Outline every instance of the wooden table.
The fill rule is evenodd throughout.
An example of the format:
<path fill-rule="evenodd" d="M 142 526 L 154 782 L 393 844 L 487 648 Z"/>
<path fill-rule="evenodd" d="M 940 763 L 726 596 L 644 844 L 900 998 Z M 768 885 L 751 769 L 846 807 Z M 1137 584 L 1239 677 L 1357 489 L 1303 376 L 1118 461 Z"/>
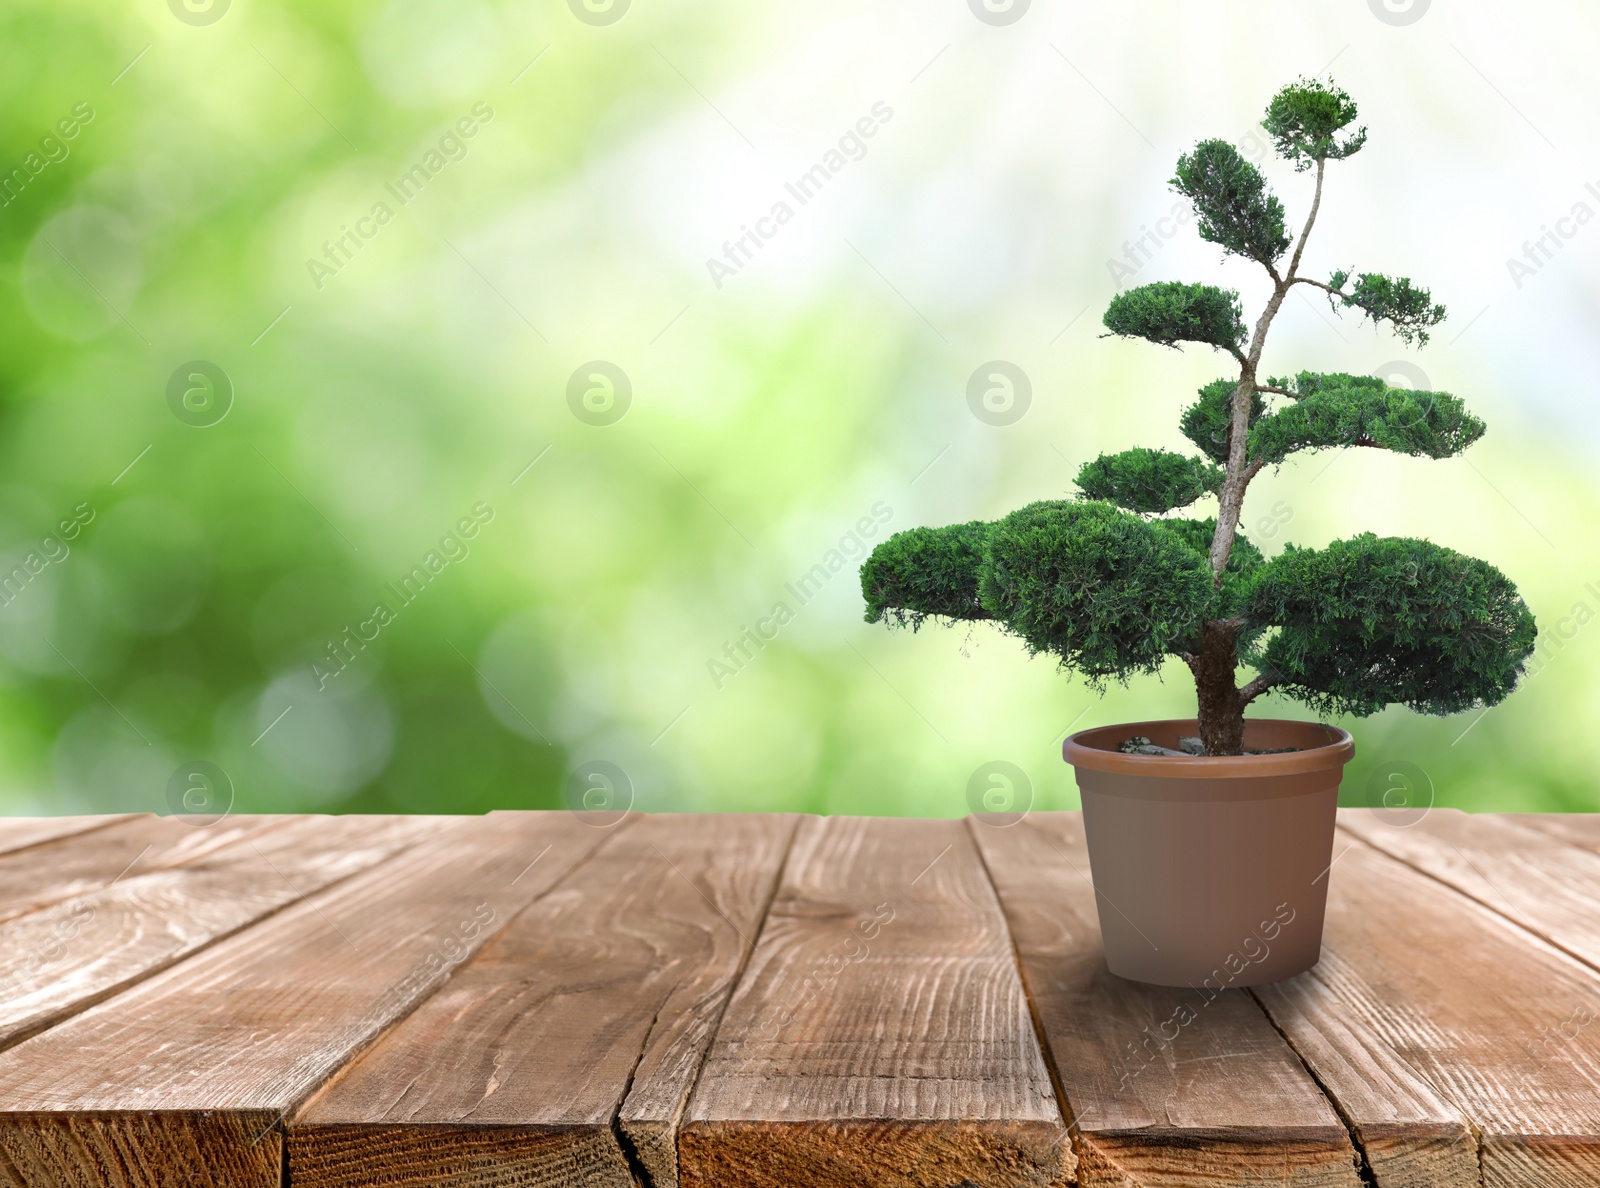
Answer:
<path fill-rule="evenodd" d="M 658 1188 L 1109 1185 L 1600 1185 L 1600 818 L 1488 817 L 1437 809 L 1409 827 L 1377 813 L 1341 812 L 1321 964 L 1286 984 L 1207 995 L 1122 982 L 1105 970 L 1079 815 L 1044 812 L 1005 828 L 978 821 L 742 816 L 632 816 L 607 828 L 569 813 L 495 813 L 485 817 L 229 817 L 203 828 L 152 816 L 0 821 L 0 1183 L 55 1188 L 180 1186 L 649 1185 Z"/>

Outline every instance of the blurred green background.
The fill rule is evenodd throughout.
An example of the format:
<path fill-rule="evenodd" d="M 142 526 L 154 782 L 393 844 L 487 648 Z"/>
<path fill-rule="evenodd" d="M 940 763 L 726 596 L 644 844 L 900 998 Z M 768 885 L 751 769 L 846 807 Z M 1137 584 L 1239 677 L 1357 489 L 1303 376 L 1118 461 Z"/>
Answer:
<path fill-rule="evenodd" d="M 1453 315 L 1423 352 L 1309 301 L 1292 301 L 1268 345 L 1269 370 L 1384 371 L 1459 393 L 1491 430 L 1465 457 L 1438 464 L 1365 450 L 1310 458 L 1256 481 L 1244 526 L 1265 551 L 1371 531 L 1424 536 L 1495 563 L 1518 583 L 1541 624 L 1541 649 L 1523 689 L 1490 712 L 1427 720 L 1396 710 L 1359 722 L 1343 800 L 1365 804 L 1397 784 L 1471 810 L 1600 808 L 1591 733 L 1600 705 L 1596 373 L 1597 253 L 1600 116 L 1586 95 L 1600 15 L 1572 1 L 1525 13 L 1483 3 L 1181 6 L 888 0 L 876 4 L 435 0 L 12 0 L 0 13 L 0 563 L 0 810 L 12 813 L 172 810 L 200 761 L 222 770 L 239 810 L 473 812 L 621 799 L 639 808 L 960 815 L 983 764 L 1015 764 L 1035 807 L 1077 806 L 1059 744 L 1067 729 L 1193 712 L 1182 666 L 1099 697 L 987 629 L 892 634 L 863 624 L 856 572 L 864 548 L 900 528 L 995 516 L 1064 493 L 1083 459 L 1136 444 L 1183 448 L 1177 414 L 1223 361 L 1099 337 L 1099 313 L 1119 285 L 1175 278 L 1238 285 L 1253 318 L 1263 286 L 1170 218 L 1172 162 L 1198 138 L 1223 135 L 1260 160 L 1298 225 L 1310 183 L 1265 155 L 1253 125 L 1280 83 L 1327 69 L 1361 103 L 1369 147 L 1331 172 L 1308 266 L 1382 269 L 1428 284 Z M 994 359 L 1021 369 L 1030 399 L 1013 424 L 987 424 L 968 408 L 968 378 Z M 787 188 L 821 164 L 804 203 Z M 1269 696 L 1257 714 L 1307 712 Z"/>

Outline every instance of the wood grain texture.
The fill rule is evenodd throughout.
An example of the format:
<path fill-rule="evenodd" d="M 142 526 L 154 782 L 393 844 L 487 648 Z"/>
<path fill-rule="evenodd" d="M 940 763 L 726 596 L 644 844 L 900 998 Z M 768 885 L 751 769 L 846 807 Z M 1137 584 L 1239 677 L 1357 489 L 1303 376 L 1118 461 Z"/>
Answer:
<path fill-rule="evenodd" d="M 141 864 L 113 883 L 0 924 L 0 1048 L 84 1008 L 292 902 L 382 860 L 424 836 L 437 819 L 421 817 L 283 817 L 281 827 L 244 837 L 168 867 L 144 872 Z"/>
<path fill-rule="evenodd" d="M 1595 967 L 1600 968 L 1600 854 L 1525 823 L 1525 818 L 1469 814 L 1453 809 L 1434 809 L 1414 824 L 1396 828 L 1381 810 L 1348 809 L 1340 811 L 1340 828 L 1376 848 L 1453 887 Z"/>
<path fill-rule="evenodd" d="M 0 827 L 0 1045 L 0 1185 L 56 1188 L 541 1186 L 1009 1188 L 1014 1185 L 1355 1184 L 1353 1134 L 1378 1187 L 1600 1184 L 1600 836 L 1595 817 L 1473 817 L 1438 809 L 1407 830 L 1378 813 L 1342 812 L 1322 962 L 1290 983 L 1211 995 L 1136 985 L 1106 975 L 1077 814 L 1038 814 L 1004 830 L 980 822 L 803 820 L 774 889 L 793 821 L 775 817 L 637 818 L 600 830 L 564 814 L 498 814 L 488 819 L 228 819 L 208 830 L 136 816 L 60 835 Z M 43 971 L 17 955 L 55 943 L 87 903 L 95 913 Z"/>
<path fill-rule="evenodd" d="M 139 1184 L 145 1188 L 232 1188 L 236 1185 L 280 1184 L 280 1155 L 277 1145 L 260 1137 L 270 1133 L 277 1115 L 262 1111 L 175 1114 L 148 1111 L 113 1115 L 74 1113 L 53 1118 L 48 1126 L 19 1128 L 0 1149 L 0 1183 L 49 1188 L 87 1183 Z"/>
<path fill-rule="evenodd" d="M 628 1093 L 618 1112 L 618 1124 L 635 1149 L 655 1188 L 678 1188 L 677 1138 L 692 1090 L 743 965 L 748 958 L 777 887 L 787 853 L 799 824 L 798 817 L 785 816 L 781 832 L 772 832 L 771 825 L 753 826 L 764 818 L 726 816 L 717 820 L 740 824 L 722 836 L 698 834 L 695 817 L 679 818 L 710 849 L 701 872 L 675 855 L 695 848 L 684 835 L 676 852 L 660 846 L 663 858 L 669 856 L 678 878 L 670 885 L 681 916 L 710 925 L 703 915 L 696 916 L 680 884 L 692 881 L 694 890 L 736 934 L 738 962 L 729 964 L 731 943 L 726 930 L 715 928 L 700 942 L 709 949 L 696 976 L 678 983 L 655 1011 L 653 1026 L 633 1073 Z"/>
<path fill-rule="evenodd" d="M 0 1171 L 12 1184 L 58 1188 L 155 1188 L 195 1165 L 229 1169 L 213 1182 L 236 1188 L 281 1188 L 282 1134 L 276 1123 L 357 1052 L 420 1002 L 515 915 L 591 853 L 604 835 L 564 813 L 527 813 L 494 818 L 435 819 L 435 834 L 393 859 L 304 900 L 0 1054 Z M 68 1115 L 93 1115 L 95 1140 L 119 1152 L 115 1160 L 83 1157 L 81 1131 L 64 1123 Z M 174 1166 L 167 1151 L 192 1148 L 189 1163 Z"/>
<path fill-rule="evenodd" d="M 1114 976 L 1106 968 L 1080 813 L 1039 813 L 1000 829 L 973 818 L 968 821 L 1004 906 L 1023 977 L 1071 1118 L 1079 1158 L 1078 1183 L 1087 1186 L 1171 1183 L 1271 1183 L 1359 1188 L 1358 1161 L 1346 1128 L 1296 1056 L 1248 994 L 1237 989 L 1179 989 L 1134 983 Z"/>
<path fill-rule="evenodd" d="M 606 1127 L 583 1126 L 567 1131 L 552 1127 L 416 1125 L 320 1126 L 315 1134 L 291 1129 L 289 1135 L 290 1188 L 306 1184 L 382 1185 L 386 1188 L 430 1185 L 535 1188 L 546 1185 L 570 1185 L 576 1188 L 608 1188 L 635 1183 L 613 1133 Z"/>
<path fill-rule="evenodd" d="M 360 1185 L 599 1185 L 630 1188 L 633 1182 L 619 1124 L 656 1188 L 676 1186 L 676 1128 L 710 1038 L 774 889 L 796 819 L 786 816 L 645 816 L 613 838 L 455 972 L 449 983 L 309 1101 L 289 1125 L 290 1166 L 296 1188 L 356 1188 Z"/>
<path fill-rule="evenodd" d="M 1600 813 L 1528 813 L 1499 815 L 1499 819 L 1506 820 L 1550 834 L 1585 849 L 1600 850 Z"/>
<path fill-rule="evenodd" d="M 0 923 L 55 903 L 99 890 L 129 875 L 173 866 L 284 826 L 291 818 L 279 816 L 230 816 L 208 827 L 194 827 L 177 818 L 142 815 L 85 832 L 67 835 L 0 855 Z"/>
<path fill-rule="evenodd" d="M 803 820 L 767 919 L 705 1063 L 679 1139 L 680 1175 L 684 1188 L 816 1188 L 1063 1185 L 1072 1180 L 1073 1156 L 1017 973 L 1003 914 L 962 822 L 834 818 Z"/>
<path fill-rule="evenodd" d="M 1256 995 L 1351 1123 L 1380 1185 L 1488 1185 L 1563 1185 L 1600 1183 L 1600 1025 L 1600 983 L 1595 972 L 1467 896 L 1348 835 L 1348 849 L 1337 844 L 1322 959 L 1311 971 L 1287 982 L 1256 988 Z M 1433 1141 L 1419 1144 L 1415 1135 L 1432 1126 Z"/>
<path fill-rule="evenodd" d="M 130 819 L 134 814 L 111 814 L 105 815 L 34 818 L 0 817 L 0 854 L 64 837 L 78 834 Z"/>

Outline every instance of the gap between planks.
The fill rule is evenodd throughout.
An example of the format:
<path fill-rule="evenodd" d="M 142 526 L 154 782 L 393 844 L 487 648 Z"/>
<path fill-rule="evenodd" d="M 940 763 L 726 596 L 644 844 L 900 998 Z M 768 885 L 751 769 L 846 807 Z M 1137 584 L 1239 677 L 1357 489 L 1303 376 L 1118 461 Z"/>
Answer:
<path fill-rule="evenodd" d="M 1238 990 L 1219 990 L 1209 998 L 1190 988 L 1144 985 L 1115 977 L 1106 969 L 1098 925 L 1099 901 L 1092 884 L 1080 813 L 1040 813 L 999 829 L 971 816 L 967 823 L 1004 912 L 1013 952 L 1050 1067 L 1052 1083 L 1077 1153 L 1079 1185 L 1277 1182 L 1288 1186 L 1359 1188 L 1360 1153 L 1325 1092 L 1255 1002 Z"/>
<path fill-rule="evenodd" d="M 1546 934 L 1546 930 L 1531 926 L 1527 920 L 1508 914 L 1503 907 L 1471 893 L 1412 859 L 1398 856 L 1389 849 L 1360 840 L 1360 834 L 1345 825 L 1342 817 L 1341 841 L 1350 836 L 1358 839 L 1350 843 L 1373 851 L 1385 860 L 1408 870 L 1416 877 L 1438 885 L 1444 890 L 1506 921 L 1513 931 L 1530 934 L 1555 947 L 1592 970 L 1597 968 L 1595 957 L 1585 957 L 1573 951 L 1571 939 L 1565 945 Z M 1007 916 L 1006 927 L 1012 960 L 1026 988 L 1026 1005 L 1036 1040 L 1047 1056 L 1050 1087 L 1075 1142 L 1082 1142 L 1082 1134 L 1072 1110 L 1071 1096 L 1062 1082 L 1054 1045 L 1049 1044 L 1042 1017 L 1041 1006 L 1027 977 L 1016 934 Z M 1279 1034 L 1302 1067 L 1314 1081 L 1321 1095 L 1338 1114 L 1341 1123 L 1353 1131 L 1354 1126 L 1335 1096 L 1317 1073 L 1322 1058 L 1312 1049 L 1303 1050 L 1283 1028 L 1258 995 L 1252 994 L 1250 998 L 1269 1026 Z M 985 880 L 998 899 L 1001 895 L 995 873 L 983 853 L 983 847 L 977 844 Z M 759 921 L 751 932 L 757 938 L 764 929 L 774 899 L 770 896 L 762 906 Z M 742 980 L 754 947 L 747 946 L 735 984 Z M 721 1032 L 726 1013 L 725 1005 L 712 1033 L 711 1043 L 715 1044 Z M 777 880 L 786 879 L 789 855 L 788 851 L 779 862 Z M 706 1068 L 702 1060 L 695 1069 L 696 1083 Z M 629 1074 L 629 1086 L 639 1067 L 637 1060 Z M 1376 1182 L 1385 1185 L 1394 1181 L 1380 1176 Z M 412 1008 L 417 1010 L 428 1000 L 423 997 Z M 969 817 L 967 828 L 970 833 L 976 827 Z M 1334 867 L 1336 875 L 1344 866 L 1340 863 Z M 1478 1137 L 1474 1129 L 1472 1137 L 1476 1146 Z M 1341 859 L 1345 851 L 1341 849 L 1335 852 Z M 387 1030 L 378 1034 L 377 1040 L 388 1034 Z"/>
<path fill-rule="evenodd" d="M 1555 1043 L 1540 1022 L 1556 1023 L 1576 1001 L 1599 1004 L 1594 963 L 1572 956 L 1581 945 L 1595 951 L 1594 905 L 1600 889 L 1600 859 L 1502 818 L 1435 810 L 1428 828 L 1392 828 L 1380 812 L 1341 809 L 1342 878 L 1335 879 L 1321 963 L 1296 979 L 1255 989 L 1255 994 L 1360 1132 L 1379 1184 L 1568 1184 L 1600 1181 L 1600 1047 L 1581 1028 Z M 1453 1139 L 1447 1125 L 1431 1140 L 1412 1123 L 1410 1137 L 1394 1120 L 1397 1106 L 1416 1121 L 1457 1119 Z M 1524 904 L 1490 903 L 1498 884 L 1483 874 L 1483 867 L 1517 876 L 1509 888 Z M 1567 944 L 1552 943 L 1565 930 Z"/>
<path fill-rule="evenodd" d="M 126 868 L 104 885 L 0 921 L 0 1050 L 5 1050 L 315 895 L 394 857 L 421 840 L 434 817 L 285 817 L 268 828 L 247 832 L 188 856 L 180 854 L 133 875 Z M 166 921 L 161 928 L 147 926 L 152 915 Z M 0 855 L 0 863 L 19 855 Z"/>
<path fill-rule="evenodd" d="M 676 1127 L 712 1036 L 768 906 L 797 823 L 785 815 L 651 815 L 619 829 L 492 938 L 425 1001 L 390 1027 L 301 1106 L 287 1125 L 292 1182 L 311 1188 L 353 1188 L 376 1181 L 398 1185 L 630 1185 L 637 1179 L 666 1188 L 677 1182 Z"/>
<path fill-rule="evenodd" d="M 0 855 L 6 855 L 41 844 L 77 836 L 115 824 L 153 814 L 108 814 L 91 816 L 36 818 L 0 818 Z"/>
<path fill-rule="evenodd" d="M 523 908 L 587 856 L 600 839 L 566 813 L 527 813 L 506 821 L 454 817 L 402 862 L 383 862 L 286 909 L 0 1054 L 0 1143 L 16 1184 L 49 1183 L 64 1188 L 141 1188 L 182 1171 L 185 1177 L 214 1173 L 232 1188 L 279 1188 L 284 1171 L 282 1118 L 397 1019 L 406 1015 Z M 528 858 L 548 842 L 556 845 L 552 856 L 528 872 Z M 105 1077 L 107 1067 L 127 1070 L 119 1079 Z"/>
<path fill-rule="evenodd" d="M 684 1188 L 819 1186 L 1066 1185 L 1075 1159 L 1019 976 L 1000 903 L 963 821 L 830 817 L 804 819 L 743 978 L 734 992 L 698 1080 L 679 1141 Z"/>

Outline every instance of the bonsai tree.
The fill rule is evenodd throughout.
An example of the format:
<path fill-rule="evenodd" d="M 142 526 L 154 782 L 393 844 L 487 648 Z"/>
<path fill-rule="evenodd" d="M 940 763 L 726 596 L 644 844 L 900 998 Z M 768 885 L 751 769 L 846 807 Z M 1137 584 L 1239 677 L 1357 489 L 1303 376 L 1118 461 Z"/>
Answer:
<path fill-rule="evenodd" d="M 1279 156 L 1316 178 L 1305 223 L 1291 245 L 1283 208 L 1258 169 L 1225 140 L 1204 140 L 1179 159 L 1170 185 L 1193 204 L 1200 237 L 1261 266 L 1272 288 L 1251 329 L 1236 291 L 1209 285 L 1158 281 L 1114 296 L 1102 318 L 1108 332 L 1171 347 L 1199 343 L 1231 357 L 1237 372 L 1204 385 L 1178 424 L 1199 455 L 1143 447 L 1101 456 L 1080 468 L 1080 498 L 1033 503 L 997 521 L 905 530 L 878 545 L 860 571 L 868 621 L 913 627 L 930 620 L 988 620 L 1102 688 L 1108 678 L 1157 671 L 1170 655 L 1188 664 L 1197 692 L 1199 738 L 1207 755 L 1241 754 L 1246 706 L 1273 687 L 1323 713 L 1370 714 L 1393 702 L 1438 715 L 1499 702 L 1513 689 L 1537 633 L 1532 616 L 1510 581 L 1491 565 L 1422 540 L 1361 535 L 1317 549 L 1290 546 L 1270 560 L 1237 531 L 1247 489 L 1260 471 L 1308 451 L 1362 446 L 1437 459 L 1451 457 L 1477 441 L 1486 427 L 1450 393 L 1393 388 L 1377 377 L 1302 371 L 1290 378 L 1260 376 L 1268 332 L 1290 291 L 1302 284 L 1421 347 L 1446 311 L 1408 278 L 1339 269 L 1323 282 L 1299 271 L 1321 202 L 1326 165 L 1357 153 L 1367 137 L 1349 95 L 1330 83 L 1302 80 L 1277 92 L 1261 121 Z M 1203 519 L 1172 516 L 1205 496 L 1218 499 L 1217 515 Z M 1241 665 L 1255 672 L 1242 686 L 1235 679 Z"/>

